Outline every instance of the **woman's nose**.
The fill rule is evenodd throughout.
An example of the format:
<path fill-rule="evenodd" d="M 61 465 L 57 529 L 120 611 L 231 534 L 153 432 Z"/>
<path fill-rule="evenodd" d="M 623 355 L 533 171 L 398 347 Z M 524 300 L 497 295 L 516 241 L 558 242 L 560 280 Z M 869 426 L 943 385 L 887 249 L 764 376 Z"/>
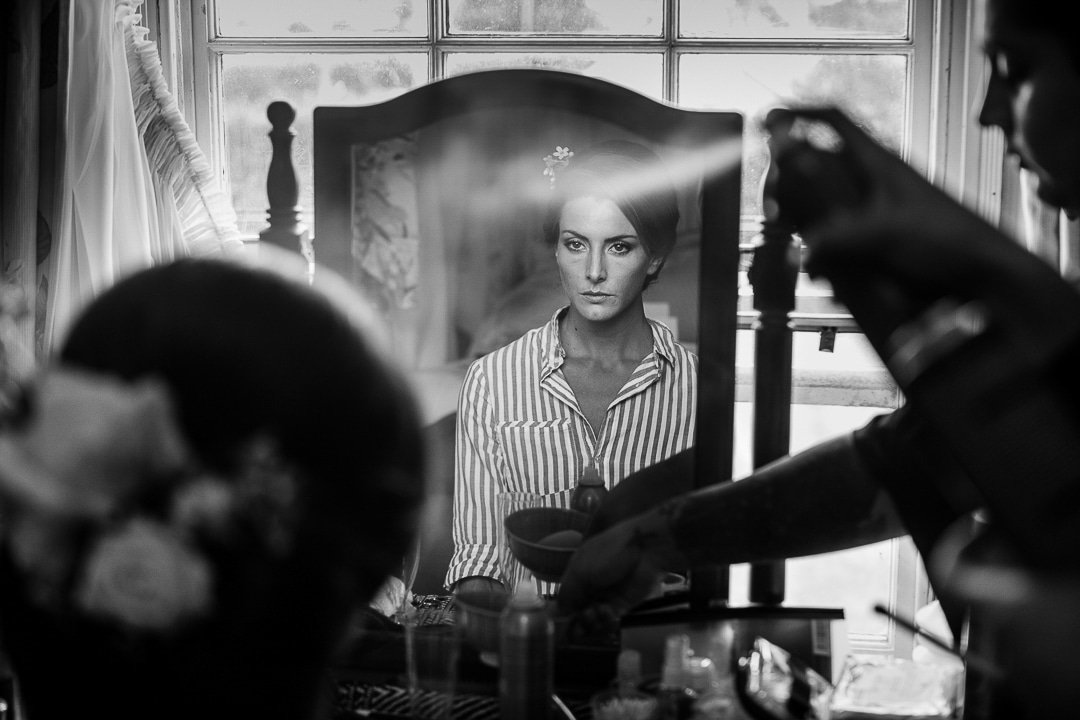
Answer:
<path fill-rule="evenodd" d="M 606 279 L 606 270 L 603 253 L 601 252 L 590 252 L 587 265 L 587 278 L 592 282 L 600 282 Z"/>
<path fill-rule="evenodd" d="M 1002 85 L 1001 81 L 992 77 L 987 86 L 981 107 L 978 113 L 978 122 L 985 128 L 999 127 L 1008 137 L 1011 131 L 1011 107 L 1007 91 Z"/>

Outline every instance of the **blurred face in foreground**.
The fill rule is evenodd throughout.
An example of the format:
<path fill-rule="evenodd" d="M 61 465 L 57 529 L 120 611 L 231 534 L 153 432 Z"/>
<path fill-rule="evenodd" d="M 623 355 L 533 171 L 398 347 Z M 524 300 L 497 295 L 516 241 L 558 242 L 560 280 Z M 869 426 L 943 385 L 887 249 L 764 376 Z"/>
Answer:
<path fill-rule="evenodd" d="M 984 50 L 990 61 L 991 73 L 979 119 L 981 125 L 1003 129 L 1009 153 L 1019 156 L 1021 165 L 1038 177 L 1038 198 L 1051 205 L 1062 208 L 1071 219 L 1080 216 L 1080 63 L 1076 50 L 1065 43 L 1062 33 L 1051 32 L 1047 27 L 1048 19 L 1028 19 L 1029 12 L 1051 17 L 1046 0 L 1031 0 L 1031 10 L 1020 0 L 985 0 Z M 1067 23 L 1061 15 L 1056 22 Z"/>

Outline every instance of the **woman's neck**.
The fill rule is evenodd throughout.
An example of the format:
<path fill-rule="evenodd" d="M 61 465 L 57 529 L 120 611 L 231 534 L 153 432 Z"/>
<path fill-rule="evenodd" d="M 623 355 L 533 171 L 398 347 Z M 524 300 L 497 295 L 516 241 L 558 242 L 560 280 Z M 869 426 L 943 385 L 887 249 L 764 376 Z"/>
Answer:
<path fill-rule="evenodd" d="M 561 319 L 559 325 L 560 341 L 568 357 L 616 362 L 628 360 L 638 361 L 652 351 L 653 336 L 642 306 L 638 305 L 615 317 L 603 322 L 590 321 L 574 311 L 573 305 Z"/>

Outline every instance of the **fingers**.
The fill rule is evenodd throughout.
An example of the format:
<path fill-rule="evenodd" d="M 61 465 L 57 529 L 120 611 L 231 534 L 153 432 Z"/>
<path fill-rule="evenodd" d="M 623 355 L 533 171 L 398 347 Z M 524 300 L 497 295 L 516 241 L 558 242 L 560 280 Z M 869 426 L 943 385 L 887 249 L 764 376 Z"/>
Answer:
<path fill-rule="evenodd" d="M 589 607 L 617 596 L 623 588 L 633 585 L 632 579 L 637 568 L 638 560 L 635 553 L 631 558 L 628 550 L 611 554 L 603 547 L 598 547 L 594 540 L 583 544 L 574 555 L 569 566 L 562 579 L 558 596 L 559 608 L 569 612 L 580 612 Z"/>
<path fill-rule="evenodd" d="M 574 598 L 570 600 L 564 599 L 563 594 L 568 585 L 565 579 L 558 596 L 559 612 L 574 615 L 576 622 L 587 633 L 605 633 L 617 628 L 619 619 L 629 612 L 648 596 L 648 592 L 655 584 L 656 574 L 650 573 L 637 575 L 631 580 L 624 584 L 606 589 L 594 588 L 587 593 L 574 592 Z"/>
<path fill-rule="evenodd" d="M 563 578 L 558 595 L 558 603 L 560 611 L 580 616 L 583 626 L 602 631 L 612 621 L 625 614 L 647 597 L 655 584 L 660 572 L 631 549 L 625 549 L 615 555 L 592 553 L 601 562 L 592 564 L 590 555 L 581 556 L 579 550 Z"/>
<path fill-rule="evenodd" d="M 801 235 L 805 248 L 803 259 L 803 267 L 812 278 L 828 277 L 836 271 L 857 272 L 870 269 L 875 262 L 884 261 L 884 255 L 878 247 L 881 243 L 875 242 L 888 227 L 881 227 L 876 214 L 861 212 L 851 208 L 839 207 L 817 224 L 803 229 Z"/>
<path fill-rule="evenodd" d="M 770 146 L 775 154 L 784 154 L 794 145 L 801 144 L 832 155 L 841 156 L 860 184 L 872 180 L 877 185 L 890 182 L 894 176 L 917 173 L 892 151 L 882 145 L 841 110 L 835 107 L 796 107 L 775 109 L 768 113 L 764 124 L 771 137 Z M 836 141 L 822 140 L 824 136 L 833 133 Z M 814 128 L 814 123 L 827 128 L 831 133 L 821 133 L 821 127 Z"/>
<path fill-rule="evenodd" d="M 875 154 L 882 152 L 889 154 L 883 147 L 841 110 L 834 106 L 826 106 L 814 107 L 806 107 L 784 108 L 771 110 L 766 116 L 765 125 L 770 134 L 776 131 L 792 131 L 797 120 L 812 121 L 822 123 L 834 130 L 845 146 L 859 153 L 868 152 Z"/>

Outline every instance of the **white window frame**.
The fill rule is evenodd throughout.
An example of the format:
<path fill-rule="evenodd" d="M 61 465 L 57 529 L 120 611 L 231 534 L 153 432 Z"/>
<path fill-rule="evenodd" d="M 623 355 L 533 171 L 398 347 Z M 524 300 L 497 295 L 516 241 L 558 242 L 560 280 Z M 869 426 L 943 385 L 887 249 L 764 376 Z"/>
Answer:
<path fill-rule="evenodd" d="M 261 38 L 226 39 L 214 37 L 208 19 L 213 0 L 146 0 L 144 14 L 160 50 L 167 77 L 174 83 L 181 108 L 213 166 L 225 180 L 219 85 L 220 55 L 228 52 L 303 51 L 314 48 L 332 52 L 371 52 L 389 49 L 424 49 L 429 55 L 429 80 L 441 76 L 446 53 L 461 50 L 508 50 L 568 46 L 588 52 L 653 50 L 664 54 L 664 99 L 674 102 L 677 92 L 678 54 L 726 48 L 746 52 L 840 52 L 855 48 L 907 53 L 913 62 L 912 85 L 909 89 L 909 160 L 929 176 L 987 216 L 995 218 L 1000 200 L 1002 141 L 998 135 L 974 130 L 970 111 L 982 90 L 985 71 L 975 36 L 978 30 L 971 0 L 912 0 L 914 13 L 910 41 L 859 40 L 677 40 L 677 12 L 664 11 L 664 38 L 546 37 L 492 39 L 487 37 L 450 37 L 445 27 L 445 0 L 435 0 L 439 12 L 431 12 L 426 39 L 351 39 L 331 38 L 268 40 Z M 669 10 L 679 0 L 666 0 Z M 919 111 L 927 102 L 931 112 Z M 926 52 L 915 43 L 926 43 Z"/>

